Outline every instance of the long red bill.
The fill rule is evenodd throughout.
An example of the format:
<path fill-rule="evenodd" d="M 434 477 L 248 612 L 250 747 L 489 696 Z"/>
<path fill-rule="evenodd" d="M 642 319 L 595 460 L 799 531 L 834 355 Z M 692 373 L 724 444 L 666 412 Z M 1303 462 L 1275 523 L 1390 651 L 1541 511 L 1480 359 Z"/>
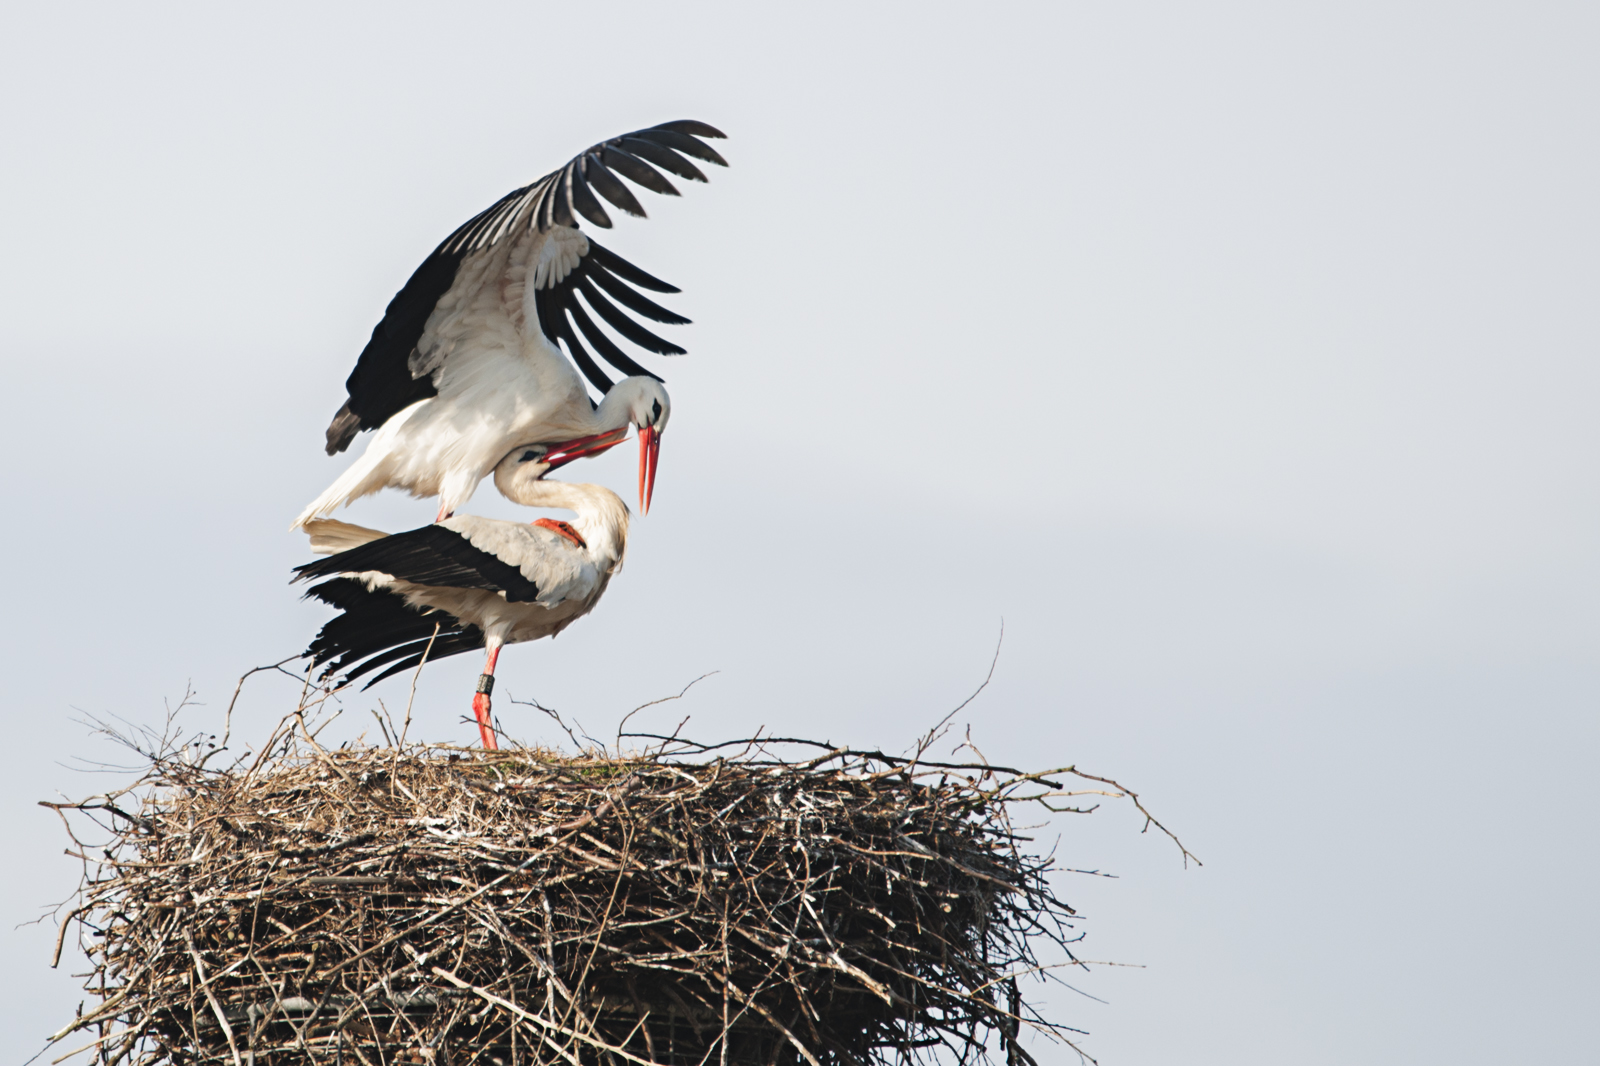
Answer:
<path fill-rule="evenodd" d="M 597 455 L 622 442 L 627 435 L 627 426 L 619 429 L 583 437 L 553 445 L 543 460 L 552 470 L 577 459 Z"/>
<path fill-rule="evenodd" d="M 639 429 L 640 460 L 639 465 L 639 496 L 642 513 L 647 514 L 651 503 L 660 449 L 661 435 L 659 430 L 651 426 L 646 426 Z"/>

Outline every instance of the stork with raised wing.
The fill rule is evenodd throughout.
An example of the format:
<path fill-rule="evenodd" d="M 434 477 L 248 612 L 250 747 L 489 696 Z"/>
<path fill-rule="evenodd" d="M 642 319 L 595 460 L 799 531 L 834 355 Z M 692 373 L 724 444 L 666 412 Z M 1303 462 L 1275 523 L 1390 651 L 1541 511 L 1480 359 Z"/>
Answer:
<path fill-rule="evenodd" d="M 314 550 L 331 556 L 296 568 L 297 580 L 331 576 L 306 593 L 343 612 L 324 625 L 305 653 L 324 678 L 340 674 L 347 683 L 383 667 L 368 685 L 428 661 L 479 649 L 488 651 L 471 707 L 485 748 L 497 748 L 491 713 L 491 692 L 502 646 L 552 636 L 592 610 L 623 562 L 629 519 L 628 507 L 616 494 L 600 486 L 543 480 L 547 471 L 571 459 L 548 460 L 543 448 L 518 448 L 495 468 L 495 484 L 506 497 L 526 506 L 564 508 L 577 512 L 572 523 L 543 518 L 527 524 L 459 514 L 428 526 L 393 535 L 325 518 L 305 522 Z"/>
<path fill-rule="evenodd" d="M 662 434 L 672 409 L 660 377 L 633 360 L 619 341 L 662 356 L 686 351 L 642 326 L 629 313 L 663 324 L 689 322 L 639 292 L 679 292 L 579 232 L 579 218 L 605 229 L 612 221 L 596 194 L 627 214 L 644 217 L 645 211 L 623 178 L 655 193 L 679 195 L 662 171 L 693 181 L 707 180 L 690 158 L 727 166 L 705 140 L 725 137 L 710 125 L 686 119 L 643 129 L 596 144 L 548 175 L 508 194 L 446 237 L 393 299 L 346 382 L 348 397 L 327 430 L 327 452 L 342 453 L 363 430 L 377 430 L 363 455 L 299 515 L 296 527 L 389 486 L 419 497 L 438 496 L 440 521 L 462 506 L 507 451 L 528 441 L 561 442 L 573 458 L 613 447 L 637 426 L 640 445 L 640 505 L 649 510 Z M 585 346 L 585 340 L 603 361 L 627 377 L 614 383 Z M 597 406 L 585 388 L 585 378 L 603 397 Z M 616 339 L 593 320 L 589 310 L 611 328 Z"/>

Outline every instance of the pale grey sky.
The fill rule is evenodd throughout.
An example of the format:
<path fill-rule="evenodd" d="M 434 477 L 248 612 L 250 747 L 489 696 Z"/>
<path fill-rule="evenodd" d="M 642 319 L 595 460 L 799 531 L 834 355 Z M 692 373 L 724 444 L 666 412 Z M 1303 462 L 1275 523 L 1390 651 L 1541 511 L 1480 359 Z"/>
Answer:
<path fill-rule="evenodd" d="M 0 882 L 0 1032 L 21 1061 L 80 999 L 69 970 L 46 971 L 54 928 L 10 928 L 67 893 L 76 874 L 52 817 L 32 801 L 103 784 L 62 764 L 104 755 L 73 709 L 154 722 L 190 679 L 214 715 L 243 670 L 299 651 L 326 615 L 285 584 L 306 549 L 287 523 L 343 466 L 320 449 L 350 366 L 393 291 L 455 224 L 598 139 L 669 118 L 696 117 L 725 129 L 731 169 L 615 229 L 607 244 L 683 288 L 685 357 L 664 368 L 675 404 L 652 515 L 637 523 L 626 569 L 595 613 L 559 639 L 506 652 L 499 691 L 561 707 L 600 733 L 635 705 L 721 670 L 651 724 L 688 712 L 704 737 L 771 729 L 901 748 L 982 679 L 1002 616 L 1008 633 L 993 685 L 961 717 L 990 758 L 1041 766 L 1074 762 L 1135 786 L 1208 865 L 1188 870 L 1126 810 L 1056 824 L 1063 860 L 1123 875 L 1061 884 L 1088 917 L 1087 956 L 1148 966 L 1099 972 L 1052 1001 L 1105 1065 L 1582 1062 L 1597 1044 L 1596 782 L 1600 567 L 1596 561 L 1599 12 L 1588 4 L 1333 4 L 757 5 L 105 5 L 9 5 L 0 16 L 0 308 L 11 405 L 0 427 L 11 521 L 5 639 L 12 760 L 0 793 L 11 876 Z M 426 735 L 461 740 L 476 660 L 431 666 L 417 698 Z M 432 505 L 386 496 L 345 515 L 390 530 L 422 524 Z M 289 689 L 265 681 L 241 705 L 244 731 L 275 721 Z M 562 473 L 628 490 L 632 447 Z M 404 701 L 399 679 L 350 701 L 353 734 L 375 700 Z M 496 708 L 531 740 L 556 737 L 505 701 Z M 490 489 L 469 509 L 510 515 Z"/>

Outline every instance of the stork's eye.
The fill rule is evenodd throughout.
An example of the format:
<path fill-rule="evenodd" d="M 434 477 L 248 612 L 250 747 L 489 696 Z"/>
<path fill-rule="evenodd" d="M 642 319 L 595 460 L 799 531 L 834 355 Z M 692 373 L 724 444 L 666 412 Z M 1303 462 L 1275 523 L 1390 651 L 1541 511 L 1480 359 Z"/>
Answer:
<path fill-rule="evenodd" d="M 519 463 L 535 462 L 543 459 L 547 453 L 548 449 L 540 448 L 530 448 L 523 453 L 519 460 Z"/>
<path fill-rule="evenodd" d="M 653 411 L 652 424 L 659 421 L 662 411 L 662 406 L 660 400 L 658 399 L 653 401 Z"/>

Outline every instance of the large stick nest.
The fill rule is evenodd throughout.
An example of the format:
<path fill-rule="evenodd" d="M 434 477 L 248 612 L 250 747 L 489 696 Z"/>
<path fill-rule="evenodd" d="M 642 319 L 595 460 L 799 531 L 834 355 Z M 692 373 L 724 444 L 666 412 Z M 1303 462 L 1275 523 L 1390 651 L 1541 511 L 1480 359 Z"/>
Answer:
<path fill-rule="evenodd" d="M 1020 1041 L 1032 1032 L 1072 1045 L 1068 1028 L 1045 1020 L 1023 999 L 1020 978 L 1040 973 L 1039 952 L 1070 964 L 1073 910 L 1050 890 L 1051 858 L 1031 853 L 1012 821 L 1013 809 L 1070 795 L 1063 770 L 1039 775 L 812 745 L 743 742 L 711 748 L 673 741 L 636 756 L 565 756 L 539 749 L 479 753 L 434 747 L 323 749 L 310 740 L 219 771 L 180 750 L 158 755 L 140 785 L 83 803 L 60 804 L 85 862 L 85 884 L 60 930 L 75 928 L 91 966 L 87 987 L 98 1001 L 55 1037 L 79 1033 L 105 1066 L 221 1063 L 500 1064 L 839 1064 L 1034 1061 Z M 106 835 L 85 843 L 84 814 Z"/>

